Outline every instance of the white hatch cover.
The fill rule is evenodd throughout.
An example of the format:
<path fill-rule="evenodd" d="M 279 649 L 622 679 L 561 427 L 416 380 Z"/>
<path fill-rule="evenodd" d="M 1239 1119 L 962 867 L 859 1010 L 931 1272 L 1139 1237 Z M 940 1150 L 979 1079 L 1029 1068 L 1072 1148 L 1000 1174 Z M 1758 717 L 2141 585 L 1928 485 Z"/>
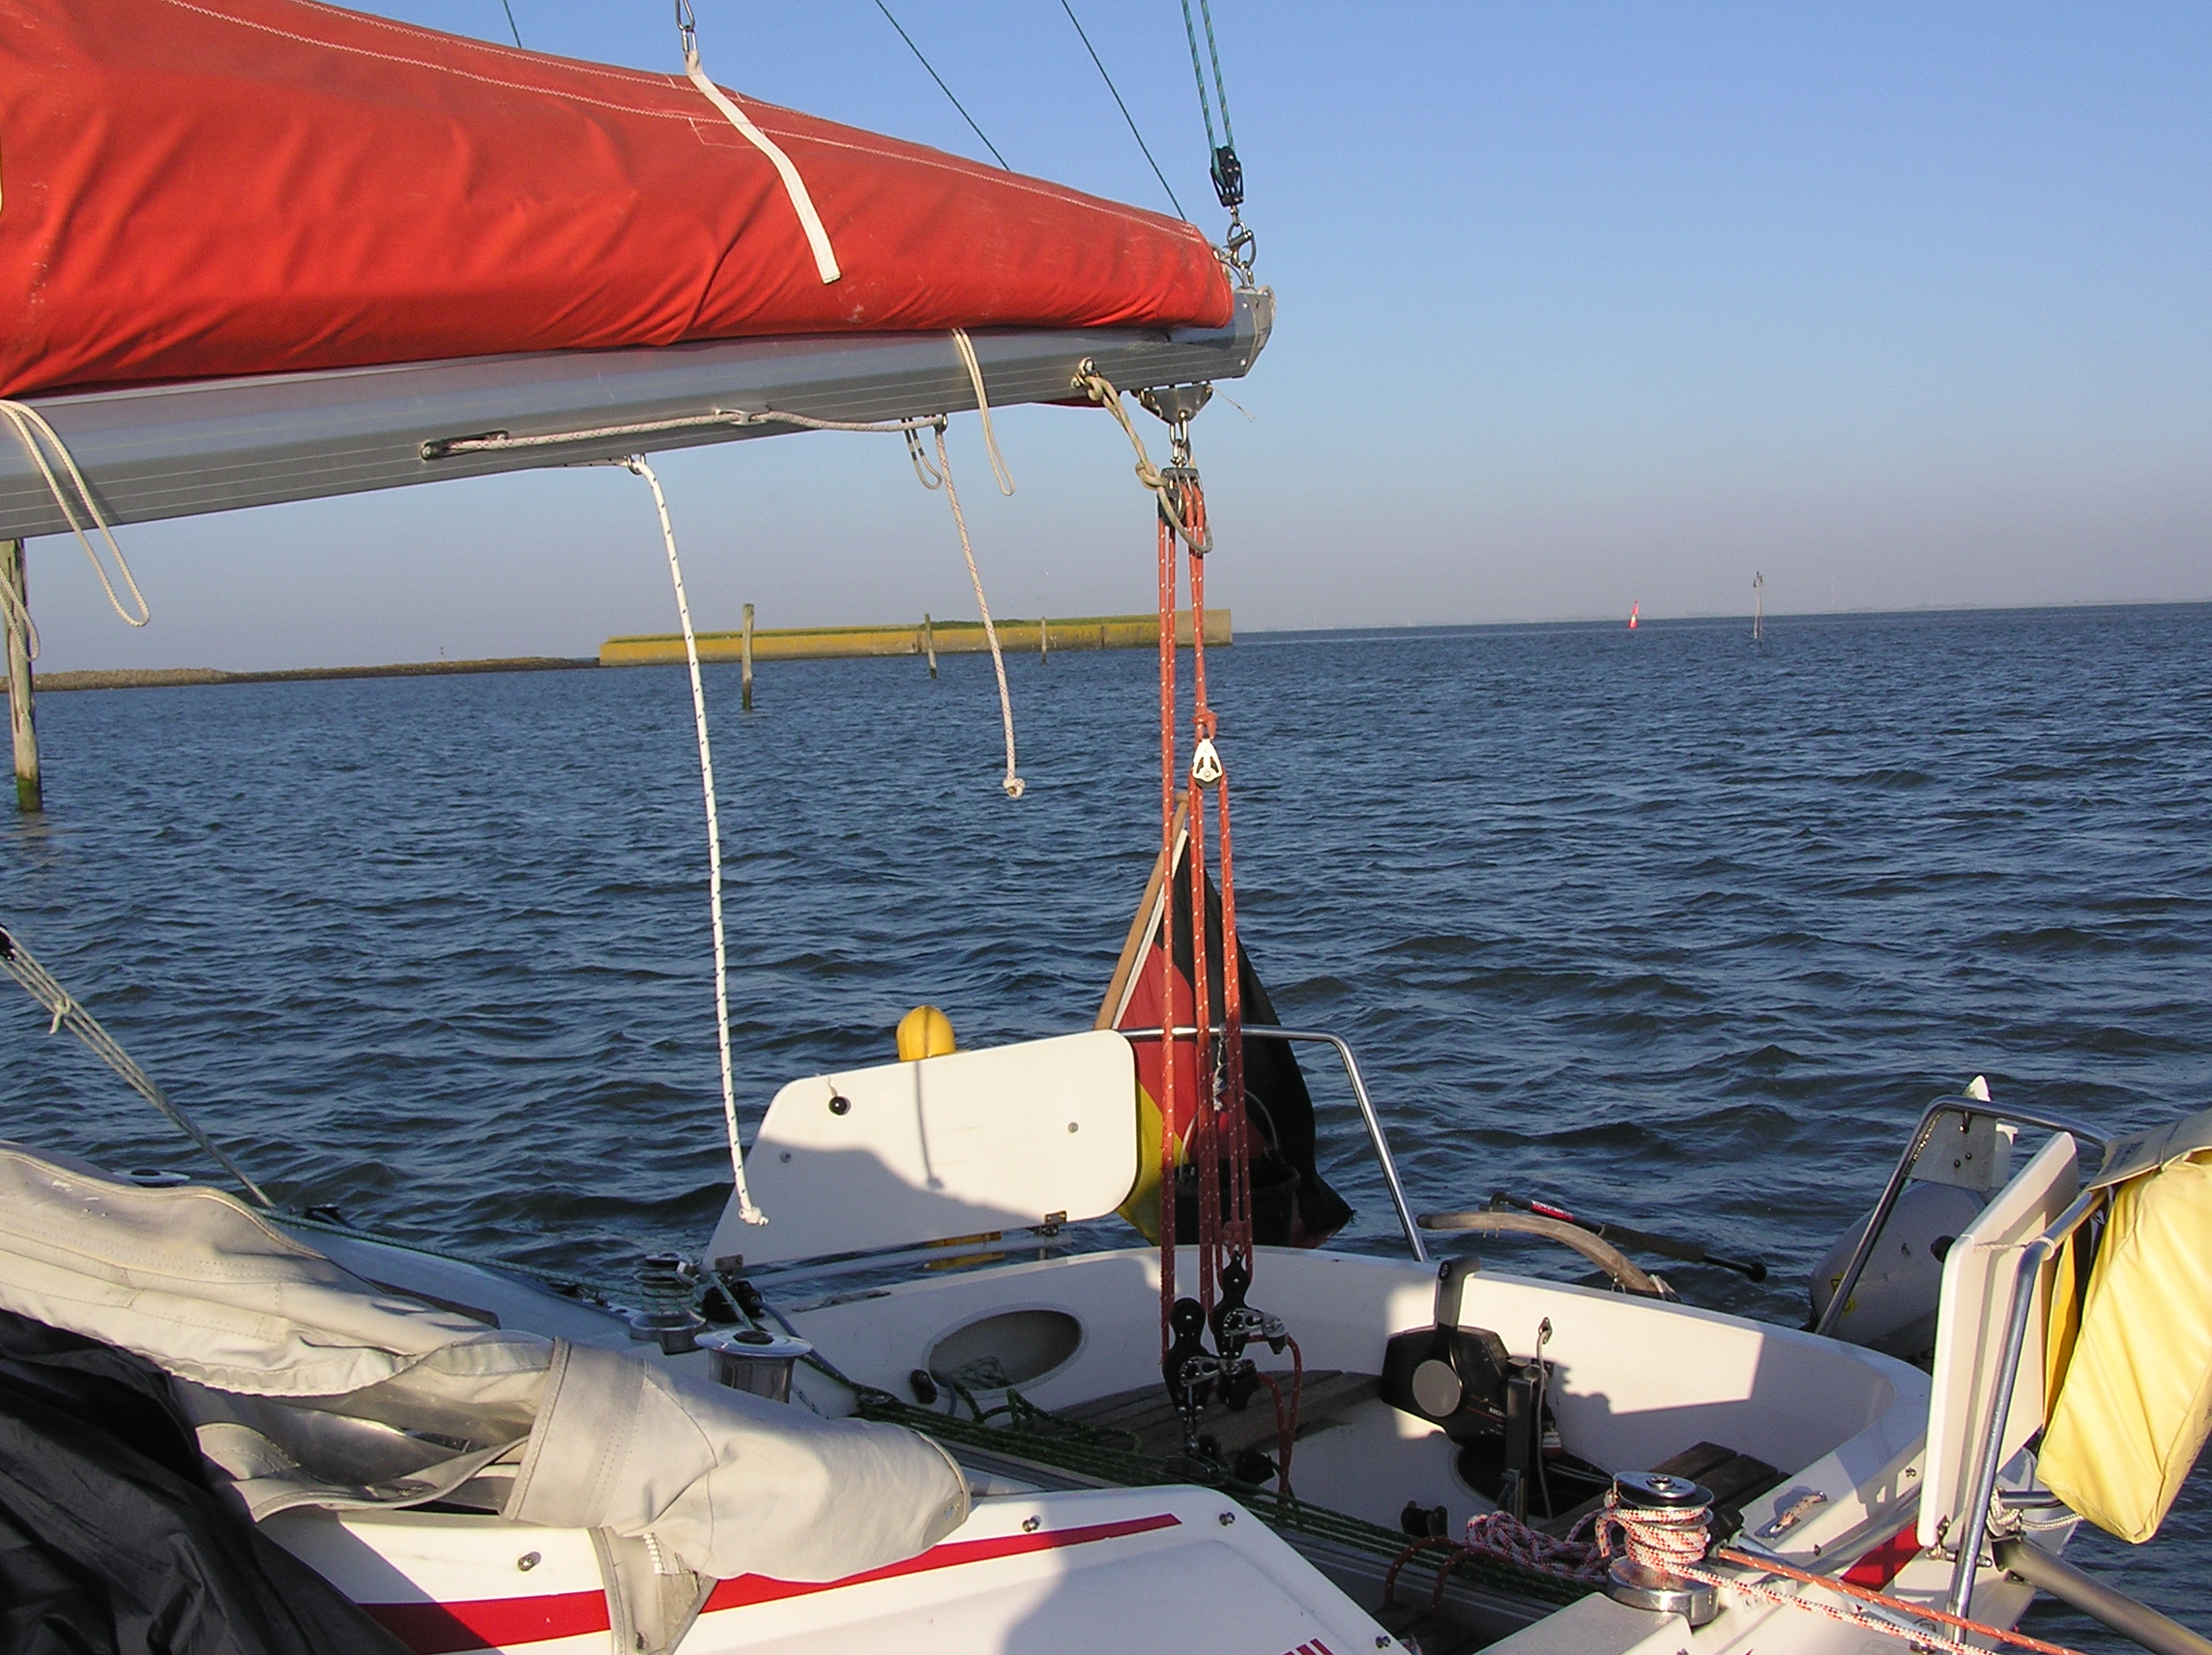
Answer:
<path fill-rule="evenodd" d="M 795 1081 L 772 1100 L 745 1163 L 751 1194 L 770 1223 L 750 1226 L 726 1210 L 710 1246 L 713 1260 L 741 1255 L 748 1265 L 807 1260 L 1093 1218 L 1114 1211 L 1126 1198 L 1137 1177 L 1137 1116 L 1134 1058 L 1126 1038 L 1109 1030 Z"/>

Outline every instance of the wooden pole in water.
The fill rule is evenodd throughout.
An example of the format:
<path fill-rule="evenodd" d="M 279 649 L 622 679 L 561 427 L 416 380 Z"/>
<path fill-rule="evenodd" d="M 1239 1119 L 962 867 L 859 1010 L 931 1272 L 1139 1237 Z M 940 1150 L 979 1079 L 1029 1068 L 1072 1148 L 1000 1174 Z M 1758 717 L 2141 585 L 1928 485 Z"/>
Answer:
<path fill-rule="evenodd" d="M 929 677 L 933 681 L 937 680 L 939 675 L 937 657 L 934 643 L 933 622 L 931 616 L 925 611 L 922 638 L 927 660 Z"/>
<path fill-rule="evenodd" d="M 1049 621 L 1045 618 L 1040 617 L 1039 626 L 1040 630 L 1040 661 L 1049 658 Z"/>
<path fill-rule="evenodd" d="M 1756 570 L 1753 585 L 1755 599 L 1755 616 L 1753 637 L 1755 643 L 1762 642 L 1763 573 Z"/>
<path fill-rule="evenodd" d="M 754 605 L 749 602 L 743 605 L 741 652 L 742 671 L 742 710 L 748 712 L 753 709 L 753 650 Z"/>
<path fill-rule="evenodd" d="M 27 560 L 22 539 L 0 540 L 0 582 L 8 594 L 5 622 L 10 713 L 18 808 L 25 815 L 43 811 L 43 792 L 34 718 L 33 686 L 28 630 Z"/>

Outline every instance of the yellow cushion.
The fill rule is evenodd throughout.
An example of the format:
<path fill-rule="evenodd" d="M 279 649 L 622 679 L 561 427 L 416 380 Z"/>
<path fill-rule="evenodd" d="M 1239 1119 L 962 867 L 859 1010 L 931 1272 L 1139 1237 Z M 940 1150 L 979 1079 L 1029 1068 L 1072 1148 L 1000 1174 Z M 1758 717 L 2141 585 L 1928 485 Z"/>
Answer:
<path fill-rule="evenodd" d="M 2212 1429 L 2212 1153 L 2198 1153 L 2118 1186 L 2076 1329 L 2063 1329 L 2070 1294 L 2064 1269 L 2055 1292 L 2052 1350 L 2064 1365 L 2039 1458 L 2041 1478 L 2071 1509 L 2117 1537 L 2139 1544 L 2153 1538 Z"/>

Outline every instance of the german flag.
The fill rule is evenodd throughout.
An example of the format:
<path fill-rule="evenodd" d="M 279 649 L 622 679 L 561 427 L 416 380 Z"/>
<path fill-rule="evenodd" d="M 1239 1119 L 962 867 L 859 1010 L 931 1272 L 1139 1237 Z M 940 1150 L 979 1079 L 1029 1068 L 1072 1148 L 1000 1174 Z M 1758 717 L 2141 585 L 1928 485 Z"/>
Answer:
<path fill-rule="evenodd" d="M 1174 1027 L 1193 1027 L 1196 1002 L 1187 822 L 1179 812 L 1173 844 L 1174 877 L 1167 880 L 1157 859 L 1094 1026 L 1132 1033 L 1139 1086 L 1140 1131 L 1138 1181 L 1120 1212 L 1154 1243 L 1159 1240 L 1162 1072 L 1160 950 L 1173 945 Z M 1352 1218 L 1353 1209 L 1322 1178 L 1317 1166 L 1314 1103 L 1290 1042 L 1246 1034 L 1243 1040 L 1243 1108 L 1224 1108 L 1219 1147 L 1229 1148 L 1240 1131 L 1250 1150 L 1255 1240 L 1260 1245 L 1321 1246 Z M 1176 1233 L 1180 1246 L 1198 1238 L 1198 1168 L 1191 1164 L 1186 1145 L 1201 1091 L 1197 1041 L 1187 1037 L 1173 1042 L 1176 1158 L 1179 1169 Z M 1223 1022 L 1223 935 L 1220 897 L 1208 874 L 1206 931 L 1209 1011 L 1216 1041 Z M 1280 1020 L 1240 939 L 1239 984 L 1242 1021 L 1250 1027 L 1280 1027 Z"/>

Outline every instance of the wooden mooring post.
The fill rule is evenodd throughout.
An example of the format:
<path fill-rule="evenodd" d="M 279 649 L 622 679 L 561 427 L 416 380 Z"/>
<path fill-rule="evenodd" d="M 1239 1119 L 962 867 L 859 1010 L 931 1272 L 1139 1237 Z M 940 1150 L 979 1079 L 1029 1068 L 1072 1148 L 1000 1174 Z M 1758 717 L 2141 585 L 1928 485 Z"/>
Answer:
<path fill-rule="evenodd" d="M 1049 658 L 1049 620 L 1040 617 L 1039 625 L 1039 640 L 1040 661 Z"/>
<path fill-rule="evenodd" d="M 748 712 L 753 710 L 753 655 L 754 605 L 748 602 L 742 608 L 742 633 L 741 651 L 742 672 L 742 711 Z"/>
<path fill-rule="evenodd" d="M 927 659 L 929 677 L 934 682 L 939 676 L 937 656 L 934 645 L 933 622 L 931 616 L 925 611 L 922 632 L 923 645 Z"/>
<path fill-rule="evenodd" d="M 36 736 L 28 617 L 27 566 L 24 542 L 20 539 L 0 540 L 0 587 L 5 587 L 5 618 L 9 706 L 18 810 L 25 814 L 43 811 L 43 794 Z"/>

